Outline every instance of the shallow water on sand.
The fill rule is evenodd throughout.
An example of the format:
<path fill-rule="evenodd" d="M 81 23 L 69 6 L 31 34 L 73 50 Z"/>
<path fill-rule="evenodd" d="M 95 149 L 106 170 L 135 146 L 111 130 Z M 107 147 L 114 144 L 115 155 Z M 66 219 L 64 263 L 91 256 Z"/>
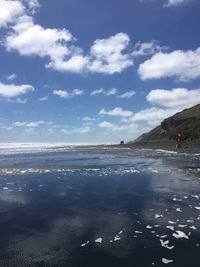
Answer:
<path fill-rule="evenodd" d="M 200 166 L 199 155 L 190 155 L 163 151 L 147 150 L 123 150 L 78 148 L 61 151 L 56 151 L 0 155 L 0 266 L 73 266 L 77 267 L 82 266 L 121 266 L 125 267 L 132 266 L 144 267 L 149 266 L 163 266 L 167 264 L 178 267 L 199 266 L 200 236 Z"/>

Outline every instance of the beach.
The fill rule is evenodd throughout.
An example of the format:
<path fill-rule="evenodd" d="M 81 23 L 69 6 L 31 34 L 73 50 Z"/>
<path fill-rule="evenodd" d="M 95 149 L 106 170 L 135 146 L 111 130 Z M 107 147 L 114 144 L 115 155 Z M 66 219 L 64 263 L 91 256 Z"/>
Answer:
<path fill-rule="evenodd" d="M 52 147 L 47 146 L 22 149 L 0 149 L 0 229 L 1 233 L 0 246 L 0 266 L 66 266 L 71 267 L 88 266 L 121 266 L 125 267 L 134 266 L 142 267 L 167 265 L 178 267 L 199 266 L 200 235 L 200 154 L 197 147 L 186 147 L 179 150 L 154 145 L 154 147 L 126 145 L 118 146 L 66 146 L 60 145 Z"/>

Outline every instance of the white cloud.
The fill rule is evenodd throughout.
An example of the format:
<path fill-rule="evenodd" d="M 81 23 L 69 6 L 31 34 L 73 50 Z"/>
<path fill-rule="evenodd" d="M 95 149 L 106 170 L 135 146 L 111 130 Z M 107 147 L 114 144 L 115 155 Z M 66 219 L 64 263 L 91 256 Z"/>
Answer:
<path fill-rule="evenodd" d="M 84 91 L 81 89 L 73 89 L 71 95 L 74 96 L 79 96 L 84 95 Z"/>
<path fill-rule="evenodd" d="M 102 115 L 114 116 L 125 117 L 129 117 L 133 116 L 133 112 L 132 111 L 124 110 L 120 107 L 117 107 L 112 110 L 108 111 L 104 110 L 106 109 L 101 109 L 99 113 L 97 114 Z"/>
<path fill-rule="evenodd" d="M 23 99 L 19 97 L 15 99 L 8 98 L 7 97 L 6 102 L 12 103 L 25 104 L 28 102 L 28 98 Z"/>
<path fill-rule="evenodd" d="M 98 94 L 104 94 L 105 90 L 102 88 L 94 90 L 89 94 L 92 96 L 94 96 Z"/>
<path fill-rule="evenodd" d="M 83 117 L 82 119 L 83 121 L 90 122 L 95 121 L 95 119 L 90 117 Z"/>
<path fill-rule="evenodd" d="M 31 91 L 34 91 L 34 87 L 33 86 L 24 84 L 20 85 L 10 84 L 6 84 L 0 83 L 0 96 L 3 97 L 8 98 L 15 97 L 20 95 L 25 94 Z"/>
<path fill-rule="evenodd" d="M 107 90 L 102 88 L 99 89 L 95 90 L 94 90 L 89 94 L 92 96 L 94 96 L 98 94 L 102 94 L 107 96 L 116 95 L 118 91 L 118 89 L 116 88 L 112 88 Z"/>
<path fill-rule="evenodd" d="M 17 11 L 14 7 L 16 2 L 21 8 L 21 12 L 17 12 L 18 16 L 16 21 L 12 18 L 12 24 L 13 24 L 10 28 L 10 30 L 5 39 L 4 45 L 8 51 L 15 50 L 21 55 L 26 56 L 33 56 L 46 57 L 50 60 L 46 65 L 47 68 L 51 68 L 58 71 L 63 72 L 72 72 L 79 73 L 84 72 L 86 68 L 89 63 L 88 57 L 83 56 L 83 50 L 73 44 L 76 40 L 73 36 L 67 29 L 45 28 L 38 24 L 35 24 L 33 20 L 33 15 L 35 14 L 35 10 L 40 6 L 37 0 L 23 0 L 24 5 L 18 1 L 10 1 L 0 0 L 0 1 L 12 3 L 11 6 L 16 13 Z M 6 4 L 5 8 L 5 12 L 11 14 L 9 17 L 13 17 L 13 12 L 9 11 L 9 4 Z"/>
<path fill-rule="evenodd" d="M 134 46 L 134 51 L 132 53 L 133 56 L 136 57 L 143 56 L 152 55 L 156 53 L 167 49 L 167 47 L 162 47 L 154 40 L 153 40 L 149 42 L 142 42 L 144 43 L 140 42 L 136 43 L 135 48 Z"/>
<path fill-rule="evenodd" d="M 9 81 L 11 81 L 16 79 L 17 78 L 17 74 L 15 73 L 12 74 L 7 77 L 8 82 Z"/>
<path fill-rule="evenodd" d="M 34 16 L 35 12 L 40 6 L 37 0 L 12 0 L 0 0 L 0 27 L 9 25 L 9 29 L 8 33 L 4 39 L 4 45 L 8 51 L 16 51 L 23 56 L 38 56 L 43 58 L 47 58 L 46 68 L 50 68 L 60 72 L 87 73 L 87 72 L 108 74 L 119 73 L 125 69 L 133 65 L 133 57 L 128 49 L 130 42 L 130 37 L 125 33 L 121 32 L 107 38 L 95 40 L 91 47 L 88 55 L 85 55 L 83 50 L 75 44 L 76 40 L 72 34 L 67 29 L 49 28 L 45 28 L 34 22 Z"/>
<path fill-rule="evenodd" d="M 0 0 L 0 27 L 5 27 L 10 23 L 14 23 L 18 17 L 24 13 L 24 7 L 21 3 L 20 1 L 16 1 Z"/>
<path fill-rule="evenodd" d="M 69 98 L 69 93 L 65 90 L 53 90 L 53 94 L 59 96 L 61 98 Z"/>
<path fill-rule="evenodd" d="M 69 99 L 74 97 L 83 95 L 84 93 L 84 91 L 80 89 L 73 89 L 72 92 L 69 93 L 67 90 L 55 90 L 54 89 L 53 94 L 59 96 L 61 98 Z"/>
<path fill-rule="evenodd" d="M 46 64 L 46 68 L 51 68 L 58 71 L 65 72 L 74 72 L 76 73 L 83 72 L 88 63 L 88 58 L 83 56 L 80 48 L 74 46 L 73 43 L 76 41 L 72 34 L 66 29 L 44 28 L 40 25 L 33 22 L 33 18 L 25 13 L 20 17 L 19 17 L 17 22 L 7 36 L 4 45 L 8 51 L 15 50 L 21 55 L 26 56 L 31 56 L 48 57 L 50 62 Z"/>
<path fill-rule="evenodd" d="M 119 98 L 123 98 L 121 99 L 127 98 L 128 99 L 134 96 L 136 93 L 135 91 L 129 91 L 124 93 L 121 95 L 117 97 Z"/>
<path fill-rule="evenodd" d="M 176 88 L 169 90 L 161 89 L 157 89 L 150 91 L 150 92 L 147 96 L 147 100 L 151 103 L 157 105 L 168 108 L 183 108 L 181 109 L 187 108 L 200 103 L 200 89 L 189 90 L 185 88 Z"/>
<path fill-rule="evenodd" d="M 59 30 L 61 29 L 48 29 L 50 28 L 45 29 L 41 26 L 37 24 L 34 24 L 32 18 L 28 16 L 22 16 L 16 25 L 12 27 L 13 31 L 9 33 L 6 39 L 6 46 L 8 50 L 16 50 L 22 55 L 27 56 L 36 55 L 42 57 L 49 56 L 53 62 L 57 60 L 57 59 L 61 59 L 70 53 L 69 49 L 64 44 L 73 40 L 73 37 L 70 32 L 65 29 Z"/>
<path fill-rule="evenodd" d="M 20 127 L 25 126 L 27 122 L 17 122 L 19 121 L 15 122 L 12 124 L 14 127 Z"/>
<path fill-rule="evenodd" d="M 177 7 L 187 3 L 191 1 L 192 0 L 163 0 L 164 4 L 164 7 Z M 141 3 L 151 1 L 153 0 L 137 0 Z M 158 0 L 159 3 L 160 0 Z"/>
<path fill-rule="evenodd" d="M 97 125 L 101 128 L 112 129 L 116 128 L 115 127 L 115 124 L 105 121 L 102 122 Z"/>
<path fill-rule="evenodd" d="M 23 56 L 32 56 L 47 57 L 49 62 L 46 64 L 46 68 L 50 68 L 62 72 L 69 72 L 78 73 L 93 72 L 109 74 L 119 73 L 128 67 L 133 65 L 132 54 L 126 51 L 130 42 L 130 39 L 128 35 L 124 33 L 119 33 L 106 39 L 97 39 L 91 47 L 89 55 L 85 55 L 82 49 L 75 45 L 76 40 L 73 36 L 67 29 L 45 28 L 38 24 L 34 23 L 33 18 L 35 11 L 39 6 L 38 0 L 24 0 L 24 6 L 21 2 L 15 1 L 10 1 L 0 0 L 0 8 L 2 3 L 7 4 L 4 8 L 6 14 L 0 23 L 5 26 L 12 19 L 12 24 L 4 42 L 4 45 L 8 51 L 16 51 Z M 14 12 L 16 12 L 18 16 L 16 21 L 13 20 Z M 17 3 L 22 8 L 19 10 L 14 8 Z M 8 2 L 11 3 L 12 10 L 9 7 Z"/>
<path fill-rule="evenodd" d="M 133 65 L 133 61 L 131 56 L 130 53 L 124 51 L 128 48 L 130 41 L 130 39 L 128 35 L 124 33 L 119 33 L 117 34 L 112 36 L 106 39 L 97 39 L 92 46 L 90 50 L 90 53 L 91 61 L 88 67 L 91 72 L 103 73 L 108 74 L 119 73 L 123 71 L 125 69 Z"/>
<path fill-rule="evenodd" d="M 40 101 L 47 101 L 49 99 L 47 98 L 49 97 L 45 96 L 38 99 Z"/>
<path fill-rule="evenodd" d="M 194 51 L 190 50 L 186 51 L 177 50 L 170 53 L 165 53 L 161 52 L 156 54 L 150 59 L 139 65 L 138 73 L 143 80 L 150 79 L 158 79 L 168 77 L 175 77 L 183 81 L 188 81 L 200 77 L 200 48 L 195 49 Z"/>
<path fill-rule="evenodd" d="M 66 135 L 77 134 L 82 134 L 90 132 L 91 128 L 88 126 L 83 126 L 85 127 L 75 128 L 70 128 L 70 127 L 66 129 L 65 128 L 60 130 L 61 133 Z"/>
<path fill-rule="evenodd" d="M 43 121 L 32 121 L 34 122 L 30 122 L 26 124 L 26 127 L 34 128 L 40 126 L 40 125 L 44 125 L 47 123 Z"/>
<path fill-rule="evenodd" d="M 106 91 L 108 92 L 105 92 L 106 97 L 107 96 L 116 95 L 118 91 L 118 89 L 116 88 L 112 88 Z"/>
<path fill-rule="evenodd" d="M 179 6 L 188 2 L 190 1 L 188 0 L 167 0 L 167 2 L 165 6 L 170 7 Z"/>
<path fill-rule="evenodd" d="M 151 104 L 161 106 L 159 107 L 153 107 L 146 109 L 140 111 L 133 114 L 133 116 L 126 118 L 125 116 L 122 120 L 123 123 L 129 123 L 133 122 L 139 124 L 144 123 L 152 127 L 159 125 L 163 120 L 183 110 L 184 109 L 200 103 L 200 89 L 190 90 L 183 88 L 176 88 L 171 90 L 157 89 L 150 91 L 146 98 Z"/>
<path fill-rule="evenodd" d="M 172 109 L 164 109 L 153 107 L 151 108 L 145 109 L 138 112 L 135 115 L 131 120 L 131 121 L 138 122 L 145 122 L 149 125 L 153 127 L 159 125 L 163 120 L 179 111 L 180 110 Z"/>
<path fill-rule="evenodd" d="M 46 126 L 51 125 L 52 125 L 52 122 L 38 121 L 24 122 L 16 121 L 18 122 L 14 122 L 12 125 L 12 127 L 23 127 L 30 128 L 34 128 L 38 127 L 42 125 L 48 125 Z"/>
<path fill-rule="evenodd" d="M 87 64 L 89 64 L 89 59 L 80 53 L 78 54 L 76 53 L 70 57 L 68 60 L 64 60 L 64 56 L 60 58 L 56 58 L 56 59 L 51 61 L 50 63 L 46 65 L 47 68 L 51 68 L 58 71 L 63 72 L 68 72 L 79 73 L 86 72 L 87 70 Z"/>
<path fill-rule="evenodd" d="M 9 131 L 13 130 L 13 127 L 11 126 L 1 125 L 0 123 L 0 129 L 3 130 Z"/>
<path fill-rule="evenodd" d="M 132 134 L 131 135 L 130 139 L 131 138 L 134 136 L 135 132 L 135 131 L 139 130 L 139 129 L 138 125 L 134 123 L 124 124 L 114 124 L 110 122 L 106 121 L 104 121 L 100 123 L 99 122 L 98 127 L 107 130 L 105 131 L 118 132 L 122 132 L 124 136 L 125 135 L 129 134 L 128 135 Z"/>
<path fill-rule="evenodd" d="M 25 3 L 26 1 L 26 5 L 27 3 L 29 10 L 30 8 L 31 13 L 34 14 L 36 10 L 40 7 L 40 5 L 38 1 L 39 0 L 24 0 Z"/>

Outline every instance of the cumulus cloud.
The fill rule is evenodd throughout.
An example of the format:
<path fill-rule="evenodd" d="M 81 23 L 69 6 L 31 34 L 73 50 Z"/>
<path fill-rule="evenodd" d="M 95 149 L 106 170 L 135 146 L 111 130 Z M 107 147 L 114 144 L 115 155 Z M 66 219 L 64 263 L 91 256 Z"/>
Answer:
<path fill-rule="evenodd" d="M 139 76 L 144 80 L 151 79 L 158 79 L 168 77 L 175 77 L 182 81 L 188 81 L 200 77 L 200 47 L 195 50 L 187 50 L 189 51 L 176 50 L 170 53 L 166 53 L 160 52 L 151 57 L 151 58 L 140 65 L 138 71 Z"/>
<path fill-rule="evenodd" d="M 51 68 L 60 72 L 66 72 L 79 73 L 83 73 L 87 71 L 87 64 L 89 64 L 89 59 L 83 55 L 80 53 L 82 53 L 80 49 L 76 49 L 78 50 L 73 54 L 71 56 L 68 60 L 64 60 L 64 57 L 67 55 L 63 55 L 63 57 L 59 58 L 59 57 L 54 60 L 53 60 L 48 64 L 46 66 L 47 68 Z M 72 54 L 72 51 L 71 52 Z"/>
<path fill-rule="evenodd" d="M 80 89 L 74 89 L 70 92 L 69 92 L 66 90 L 55 90 L 54 89 L 53 94 L 59 96 L 61 98 L 70 99 L 74 97 L 83 95 L 84 93 L 84 91 Z"/>
<path fill-rule="evenodd" d="M 0 26 L 7 26 L 8 22 L 10 23 L 9 31 L 4 41 L 4 45 L 8 51 L 16 51 L 23 56 L 38 56 L 43 58 L 47 58 L 46 68 L 50 68 L 60 72 L 87 73 L 87 72 L 108 74 L 119 73 L 128 67 L 133 65 L 132 55 L 127 51 L 130 41 L 129 36 L 125 33 L 119 33 L 104 39 L 97 39 L 90 48 L 90 52 L 88 55 L 84 55 L 84 51 L 76 45 L 76 39 L 67 29 L 45 28 L 40 25 L 35 23 L 33 17 L 35 11 L 39 6 L 38 0 L 25 0 L 22 2 L 18 1 L 0 0 Z"/>
<path fill-rule="evenodd" d="M 135 115 L 125 122 L 131 123 L 130 122 L 140 123 L 144 123 L 152 127 L 154 127 L 158 125 L 165 119 L 168 117 L 173 115 L 179 111 L 181 110 L 177 109 L 166 109 L 154 107 L 150 107 L 152 108 L 145 109 L 138 112 L 134 114 Z"/>
<path fill-rule="evenodd" d="M 104 110 L 106 109 L 101 109 L 99 113 L 97 114 L 102 115 L 114 116 L 123 117 L 129 117 L 133 116 L 133 112 L 131 111 L 125 110 L 120 107 L 117 107 L 112 110 L 108 111 Z"/>
<path fill-rule="evenodd" d="M 40 5 L 38 1 L 39 0 L 24 0 L 24 1 L 27 5 L 32 14 L 35 14 L 36 10 L 40 7 Z"/>
<path fill-rule="evenodd" d="M 121 32 L 106 39 L 97 39 L 92 46 L 90 50 L 90 55 L 91 61 L 88 67 L 91 72 L 103 73 L 108 74 L 119 73 L 121 72 L 128 67 L 132 66 L 133 65 L 133 61 L 131 56 L 130 53 L 126 52 L 130 42 L 130 37 L 126 34 Z"/>
<path fill-rule="evenodd" d="M 9 23 L 13 23 L 16 22 L 17 18 L 24 13 L 24 7 L 20 1 L 16 1 L 0 0 L 0 27 L 6 27 Z"/>
<path fill-rule="evenodd" d="M 20 55 L 27 56 L 31 56 L 36 55 L 42 57 L 46 57 L 46 56 L 50 57 L 51 62 L 56 62 L 57 60 L 61 60 L 66 56 L 70 55 L 70 51 L 68 47 L 67 48 L 67 43 L 73 41 L 74 37 L 72 36 L 70 32 L 65 29 L 54 29 L 44 28 L 38 24 L 34 24 L 32 17 L 25 15 L 20 17 L 17 23 L 13 26 L 11 31 L 6 38 L 5 45 L 8 51 L 14 50 L 18 51 Z"/>
<path fill-rule="evenodd" d="M 187 108 L 200 103 L 200 89 L 189 90 L 185 88 L 176 88 L 169 90 L 161 89 L 157 89 L 150 91 L 150 92 L 147 96 L 147 100 L 151 103 L 157 105 L 167 108 Z"/>
<path fill-rule="evenodd" d="M 123 94 L 118 96 L 118 98 L 125 99 L 125 98 L 128 99 L 134 96 L 136 93 L 135 91 L 128 91 L 124 93 Z"/>
<path fill-rule="evenodd" d="M 53 94 L 59 96 L 61 98 L 69 98 L 69 93 L 65 90 L 53 90 Z"/>
<path fill-rule="evenodd" d="M 0 96 L 3 97 L 8 98 L 17 97 L 17 96 L 25 94 L 31 91 L 34 91 L 34 87 L 33 86 L 24 84 L 20 85 L 10 84 L 6 84 L 0 83 Z"/>
<path fill-rule="evenodd" d="M 97 94 L 102 94 L 106 96 L 116 95 L 118 91 L 118 89 L 116 88 L 112 88 L 107 90 L 102 88 L 94 90 L 89 94 L 92 96 L 99 95 Z"/>
<path fill-rule="evenodd" d="M 142 42 L 144 43 L 140 42 L 136 43 L 135 48 L 134 46 L 134 51 L 132 53 L 133 56 L 136 57 L 143 56 L 152 55 L 156 53 L 167 49 L 167 47 L 162 47 L 154 40 L 153 40 L 149 42 Z"/>

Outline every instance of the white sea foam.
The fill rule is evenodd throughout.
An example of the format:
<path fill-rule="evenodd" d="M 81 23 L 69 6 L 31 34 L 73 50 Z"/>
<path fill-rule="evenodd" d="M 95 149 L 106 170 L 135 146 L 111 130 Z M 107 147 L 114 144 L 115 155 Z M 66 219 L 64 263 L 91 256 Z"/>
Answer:
<path fill-rule="evenodd" d="M 166 226 L 166 228 L 170 229 L 170 230 L 174 231 L 174 226 Z"/>
<path fill-rule="evenodd" d="M 157 218 L 155 219 L 163 217 L 163 215 L 157 214 L 155 214 L 155 218 Z"/>
<path fill-rule="evenodd" d="M 176 224 L 176 222 L 172 221 L 167 221 L 171 224 Z"/>
<path fill-rule="evenodd" d="M 90 241 L 86 241 L 88 242 L 81 244 L 81 247 L 83 247 L 87 245 Z"/>
<path fill-rule="evenodd" d="M 117 241 L 121 239 L 122 238 L 118 235 L 117 234 L 114 238 L 114 241 Z"/>
<path fill-rule="evenodd" d="M 142 234 L 143 232 L 135 230 L 134 232 L 138 234 Z"/>
<path fill-rule="evenodd" d="M 191 195 L 191 197 L 198 199 L 199 199 L 199 196 L 197 195 Z"/>
<path fill-rule="evenodd" d="M 176 233 L 173 233 L 173 236 L 178 239 L 178 238 L 182 238 L 189 239 L 189 238 L 184 232 L 177 230 Z"/>
<path fill-rule="evenodd" d="M 152 229 L 153 227 L 149 225 L 147 225 L 146 228 L 148 229 Z"/>
<path fill-rule="evenodd" d="M 154 150 L 159 153 L 173 154 L 177 154 L 179 152 L 167 150 L 159 149 Z"/>
<path fill-rule="evenodd" d="M 189 226 L 189 228 L 194 229 L 192 230 L 197 230 L 196 226 Z"/>
<path fill-rule="evenodd" d="M 168 264 L 174 262 L 173 260 L 165 259 L 167 258 L 162 258 L 162 262 L 165 264 Z"/>
<path fill-rule="evenodd" d="M 169 245 L 169 240 L 164 241 L 161 239 L 160 238 L 161 246 L 166 248 L 170 250 L 174 248 L 174 246 L 169 246 L 168 243 Z"/>
<path fill-rule="evenodd" d="M 102 240 L 102 238 L 98 238 L 94 241 L 97 243 L 102 243 L 103 238 Z"/>
<path fill-rule="evenodd" d="M 0 143 L 0 154 L 9 154 L 28 153 L 35 153 L 40 152 L 51 151 L 52 148 L 54 152 L 56 148 L 58 150 L 65 148 L 66 149 L 71 149 L 77 146 L 80 146 L 93 145 L 89 143 L 73 143 L 75 144 L 69 143 L 26 143 L 14 143 L 10 142 L 12 143 Z"/>
<path fill-rule="evenodd" d="M 182 212 L 183 211 L 179 208 L 176 208 L 177 213 L 178 212 Z"/>

